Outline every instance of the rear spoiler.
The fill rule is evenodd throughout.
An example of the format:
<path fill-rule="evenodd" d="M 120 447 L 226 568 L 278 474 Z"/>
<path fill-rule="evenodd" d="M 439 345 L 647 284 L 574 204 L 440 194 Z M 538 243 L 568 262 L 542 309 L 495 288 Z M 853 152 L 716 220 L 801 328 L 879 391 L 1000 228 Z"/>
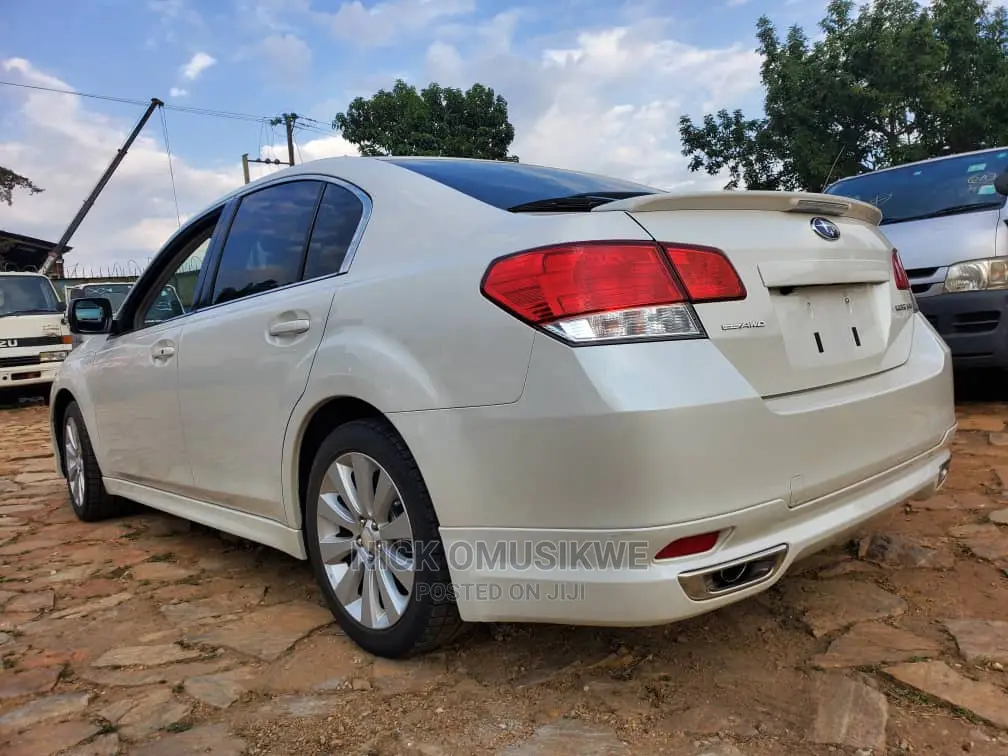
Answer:
<path fill-rule="evenodd" d="M 626 212 L 635 213 L 692 210 L 728 210 L 777 211 L 852 218 L 877 226 L 883 217 L 881 211 L 871 204 L 844 197 L 815 193 L 743 190 L 739 191 L 720 191 L 683 194 L 669 193 L 641 195 L 604 204 L 594 208 L 591 212 Z"/>

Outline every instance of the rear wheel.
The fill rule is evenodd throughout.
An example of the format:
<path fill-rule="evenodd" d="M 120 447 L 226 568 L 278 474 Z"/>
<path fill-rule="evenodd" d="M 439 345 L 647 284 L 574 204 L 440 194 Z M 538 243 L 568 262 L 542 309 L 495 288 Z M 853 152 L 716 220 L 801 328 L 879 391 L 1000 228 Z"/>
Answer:
<path fill-rule="evenodd" d="M 107 492 L 102 481 L 102 475 L 89 438 L 79 406 L 76 402 L 70 402 L 63 415 L 61 440 L 66 479 L 71 506 L 76 516 L 82 521 L 92 522 L 124 515 L 127 511 L 125 503 Z"/>
<path fill-rule="evenodd" d="M 382 421 L 370 419 L 350 422 L 333 430 L 316 455 L 307 490 L 305 533 L 309 559 L 327 602 L 346 634 L 365 650 L 379 656 L 394 658 L 431 650 L 451 640 L 462 626 L 451 590 L 450 578 L 433 505 L 415 460 L 392 428 Z"/>

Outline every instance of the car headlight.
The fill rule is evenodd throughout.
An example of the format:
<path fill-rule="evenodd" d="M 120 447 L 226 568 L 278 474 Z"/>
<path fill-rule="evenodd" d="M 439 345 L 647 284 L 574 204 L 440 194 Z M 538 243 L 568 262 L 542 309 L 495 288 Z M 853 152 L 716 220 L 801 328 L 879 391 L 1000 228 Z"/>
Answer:
<path fill-rule="evenodd" d="M 64 360 L 69 352 L 63 351 L 53 351 L 51 352 L 43 352 L 39 354 L 39 362 L 55 362 Z"/>
<path fill-rule="evenodd" d="M 944 292 L 984 291 L 1008 289 L 1008 258 L 990 258 L 957 263 L 949 266 L 944 286 Z"/>

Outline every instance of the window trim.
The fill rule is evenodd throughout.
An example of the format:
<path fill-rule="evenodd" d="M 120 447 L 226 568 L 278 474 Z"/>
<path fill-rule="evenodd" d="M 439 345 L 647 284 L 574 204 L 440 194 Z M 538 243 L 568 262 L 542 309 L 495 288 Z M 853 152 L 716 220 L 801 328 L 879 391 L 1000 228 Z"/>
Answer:
<path fill-rule="evenodd" d="M 136 333 L 168 323 L 175 323 L 201 310 L 207 272 L 213 263 L 221 237 L 220 230 L 229 223 L 234 211 L 233 201 L 229 200 L 216 205 L 185 225 L 168 240 L 151 263 L 137 279 L 118 313 L 109 336 L 111 338 L 121 335 Z M 196 229 L 203 226 L 214 215 L 218 216 L 210 233 L 210 242 L 197 280 L 191 309 L 178 317 L 152 324 L 137 323 L 137 319 L 145 307 L 149 307 L 155 297 L 154 293 L 160 289 L 166 280 L 165 274 L 172 270 L 172 266 L 185 260 L 180 258 L 186 250 L 191 254 L 190 244 Z"/>
<path fill-rule="evenodd" d="M 292 288 L 345 275 L 349 272 L 373 212 L 373 200 L 363 189 L 344 179 L 327 174 L 303 173 L 275 179 L 244 192 L 234 195 L 230 201 L 234 203 L 225 229 L 211 259 L 208 253 L 208 271 L 212 267 L 212 279 L 201 293 L 202 298 L 197 306 L 195 299 L 192 312 L 212 310 L 288 290 Z M 339 270 L 333 273 L 305 280 L 302 275 L 314 228 L 314 224 L 324 191 L 320 191 L 312 224 L 302 255 L 300 279 L 283 286 L 215 304 L 211 299 L 225 243 L 230 234 L 233 222 L 242 199 L 258 191 L 294 181 L 318 181 L 324 184 L 336 184 L 354 194 L 362 203 L 363 211 L 356 230 Z"/>

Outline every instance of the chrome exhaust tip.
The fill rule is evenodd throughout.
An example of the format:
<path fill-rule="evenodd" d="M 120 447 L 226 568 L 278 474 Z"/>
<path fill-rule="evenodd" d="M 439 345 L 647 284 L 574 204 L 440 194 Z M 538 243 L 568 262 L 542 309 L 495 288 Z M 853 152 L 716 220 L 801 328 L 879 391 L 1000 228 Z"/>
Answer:
<path fill-rule="evenodd" d="M 779 573 L 788 552 L 788 545 L 782 544 L 775 547 L 717 565 L 680 574 L 678 580 L 681 587 L 688 597 L 695 601 L 706 601 L 732 594 L 770 581 Z"/>
<path fill-rule="evenodd" d="M 930 484 L 916 493 L 910 498 L 914 501 L 919 501 L 926 500 L 933 497 L 942 489 L 946 482 L 950 471 L 950 460 L 948 460 L 941 465 L 937 474 Z"/>

